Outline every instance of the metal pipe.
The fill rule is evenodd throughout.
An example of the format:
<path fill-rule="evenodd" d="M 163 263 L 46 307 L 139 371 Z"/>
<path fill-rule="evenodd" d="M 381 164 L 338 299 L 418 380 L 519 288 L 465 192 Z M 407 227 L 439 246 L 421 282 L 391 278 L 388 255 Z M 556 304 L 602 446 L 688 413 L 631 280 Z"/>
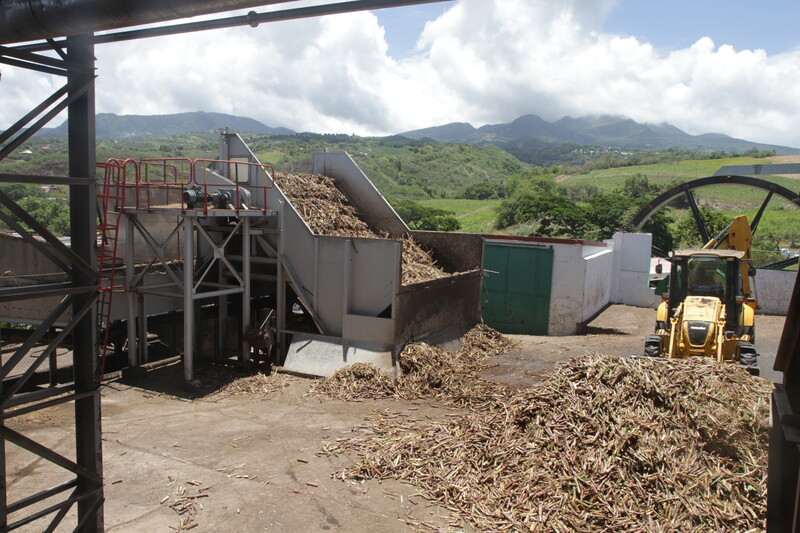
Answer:
<path fill-rule="evenodd" d="M 242 311 L 242 322 L 241 326 L 242 338 L 242 345 L 241 360 L 243 364 L 247 364 L 250 360 L 251 348 L 249 343 L 245 340 L 246 334 L 251 327 L 251 257 L 251 249 L 250 218 L 245 217 L 242 221 L 242 253 L 244 257 L 242 274 L 243 282 Z"/>
<path fill-rule="evenodd" d="M 5 0 L 0 11 L 0 43 L 13 43 L 94 32 L 242 9 L 290 2 L 294 0 L 85 0 Z"/>
<path fill-rule="evenodd" d="M 262 23 L 276 22 L 369 10 L 373 10 L 449 1 L 453 0 L 353 0 L 298 8 L 286 9 L 263 13 L 250 12 L 246 15 L 227 17 L 205 21 L 190 22 L 158 27 L 121 31 L 98 35 L 94 37 L 94 44 L 101 44 L 194 32 L 243 26 L 256 26 Z M 46 43 L 36 43 L 15 47 L 15 49 L 33 52 L 51 50 L 54 45 L 58 46 L 62 41 L 55 42 L 51 39 Z M 0 45 L 2 41 L 2 26 L 0 26 Z"/>
<path fill-rule="evenodd" d="M 194 379 L 194 300 L 193 296 L 194 260 L 194 237 L 193 232 L 194 228 L 191 218 L 185 216 L 182 223 L 184 232 L 183 261 L 184 259 L 183 303 L 184 371 L 185 382 L 191 384 Z"/>

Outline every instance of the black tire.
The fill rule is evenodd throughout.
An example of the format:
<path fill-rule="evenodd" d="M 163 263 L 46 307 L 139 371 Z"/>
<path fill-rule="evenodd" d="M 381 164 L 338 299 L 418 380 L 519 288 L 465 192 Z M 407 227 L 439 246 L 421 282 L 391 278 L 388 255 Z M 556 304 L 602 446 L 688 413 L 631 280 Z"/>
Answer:
<path fill-rule="evenodd" d="M 645 338 L 644 355 L 648 357 L 659 357 L 661 354 L 661 337 L 657 335 L 649 335 Z"/>
<path fill-rule="evenodd" d="M 739 363 L 745 366 L 750 367 L 758 367 L 758 354 L 756 350 L 754 345 L 750 343 L 740 343 L 738 347 L 739 349 Z"/>

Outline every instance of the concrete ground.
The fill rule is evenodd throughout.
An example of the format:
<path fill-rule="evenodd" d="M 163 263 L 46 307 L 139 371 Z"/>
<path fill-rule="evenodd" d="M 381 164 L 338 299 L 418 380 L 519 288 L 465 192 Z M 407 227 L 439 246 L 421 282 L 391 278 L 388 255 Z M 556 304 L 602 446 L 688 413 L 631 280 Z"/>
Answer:
<path fill-rule="evenodd" d="M 183 525 L 197 532 L 250 532 L 345 531 L 350 532 L 473 531 L 450 513 L 418 496 L 414 487 L 394 481 L 355 483 L 342 481 L 331 476 L 356 458 L 328 456 L 322 453 L 325 444 L 366 431 L 369 416 L 380 411 L 410 418 L 443 418 L 454 412 L 434 403 L 385 400 L 344 403 L 305 396 L 312 380 L 285 376 L 286 388 L 266 394 L 232 395 L 214 394 L 236 375 L 225 369 L 205 369 L 198 373 L 204 385 L 198 394 L 189 395 L 182 390 L 182 370 L 178 363 L 150 372 L 144 380 L 128 383 L 113 380 L 102 387 L 102 412 L 106 531 L 174 531 Z M 495 359 L 496 366 L 486 371 L 486 377 L 525 387 L 544 378 L 558 362 L 586 352 L 621 354 L 638 353 L 654 319 L 654 310 L 612 305 L 591 323 L 587 335 L 564 337 L 514 336 L 521 341 L 521 349 Z M 7 446 L 8 490 L 11 501 L 68 479 L 57 468 L 11 445 Z M 12 419 L 7 425 L 68 456 L 72 456 L 71 405 L 67 405 Z M 784 317 L 758 317 L 758 343 L 765 372 L 771 365 L 783 325 Z M 21 531 L 42 531 L 43 523 L 34 523 Z"/>

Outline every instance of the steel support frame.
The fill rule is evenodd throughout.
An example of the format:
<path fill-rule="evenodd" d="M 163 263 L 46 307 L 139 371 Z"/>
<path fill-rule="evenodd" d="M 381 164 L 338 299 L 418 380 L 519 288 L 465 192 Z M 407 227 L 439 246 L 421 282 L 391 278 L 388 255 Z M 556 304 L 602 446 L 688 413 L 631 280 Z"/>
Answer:
<path fill-rule="evenodd" d="M 43 530 L 52 531 L 59 526 L 72 508 L 77 505 L 76 531 L 103 531 L 103 500 L 100 402 L 94 312 L 97 290 L 97 275 L 94 250 L 96 230 L 94 124 L 94 47 L 91 35 L 69 37 L 65 42 L 66 50 L 54 47 L 61 59 L 0 48 L 0 63 L 65 76 L 68 82 L 0 136 L 0 159 L 5 158 L 62 110 L 67 109 L 69 120 L 69 178 L 1 174 L 0 182 L 51 183 L 69 186 L 70 206 L 71 248 L 66 247 L 51 233 L 4 194 L 0 193 L 0 203 L 7 211 L 1 216 L 9 225 L 24 230 L 19 233 L 66 274 L 68 281 L 29 287 L 22 291 L 15 289 L 0 289 L 0 302 L 56 295 L 64 296 L 61 302 L 2 366 L 0 386 L 0 531 L 10 531 L 42 519 L 50 520 Z M 8 421 L 18 416 L 72 402 L 74 407 L 75 451 L 73 461 L 9 427 Z M 57 465 L 74 475 L 73 479 L 11 502 L 8 497 L 8 452 L 6 443 L 10 443 Z M 59 343 L 71 334 L 73 338 L 73 382 L 59 384 L 54 378 L 53 355 Z M 25 370 L 18 369 L 31 350 L 70 307 L 73 315 L 66 326 Z M 25 391 L 25 386 L 38 368 L 50 358 L 50 385 Z M 22 372 L 13 383 L 8 379 L 16 370 Z M 49 246 L 38 244 L 35 235 L 42 237 Z"/>
<path fill-rule="evenodd" d="M 67 108 L 69 117 L 69 177 L 53 178 L 52 184 L 69 184 L 72 250 L 81 261 L 69 261 L 71 287 L 55 286 L 51 291 L 40 291 L 34 295 L 71 294 L 73 316 L 79 315 L 72 330 L 73 344 L 74 384 L 68 387 L 51 387 L 60 397 L 46 401 L 34 397 L 29 405 L 12 396 L 8 403 L 23 406 L 13 412 L 5 412 L 0 406 L 0 531 L 11 530 L 55 513 L 46 531 L 54 531 L 72 507 L 77 503 L 77 531 L 103 531 L 103 496 L 99 380 L 96 371 L 98 365 L 94 310 L 86 311 L 97 298 L 94 247 L 96 238 L 95 163 L 94 44 L 213 29 L 247 25 L 367 10 L 437 2 L 446 0 L 354 0 L 346 2 L 266 13 L 251 12 L 246 16 L 142 30 L 124 31 L 97 37 L 90 34 L 73 36 L 58 41 L 48 38 L 44 42 L 13 47 L 0 47 L 0 63 L 50 74 L 67 76 L 67 84 L 55 92 L 11 127 L 0 134 L 0 160 L 5 158 L 63 110 Z M 56 460 L 77 475 L 75 479 L 10 504 L 7 497 L 6 441 L 31 444 L 4 426 L 8 418 L 65 402 L 74 402 L 76 443 L 75 461 L 71 464 Z M 292 280 L 291 273 L 281 261 L 284 237 L 281 232 L 278 254 L 278 328 L 279 348 L 284 351 L 285 276 Z M 73 489 L 66 499 L 9 524 L 9 514 L 21 511 L 31 505 L 61 495 Z M 183 296 L 189 316 L 193 320 L 193 267 L 184 271 Z M 58 454 L 40 445 L 29 445 L 51 462 Z M 193 241 L 188 238 L 184 244 L 184 256 L 191 264 L 194 253 Z M 20 182 L 48 183 L 48 178 L 39 176 L 20 177 Z M 187 336 L 185 319 L 185 342 L 189 341 L 186 358 L 192 358 L 191 330 Z M 236 277 L 249 288 L 249 257 L 247 273 Z M 31 297 L 28 293 L 7 294 L 7 300 Z M 219 296 L 233 291 L 213 291 L 200 297 Z M 41 51 L 55 51 L 59 58 L 35 54 Z M 183 220 L 184 231 L 190 233 L 191 221 Z M 194 368 L 191 364 L 185 374 L 190 382 Z M 13 177 L 3 173 L 0 181 L 13 181 Z M 243 317 L 243 328 L 250 320 L 249 313 Z M 0 396 L 3 392 L 3 384 L 0 380 Z"/>
<path fill-rule="evenodd" d="M 94 43 L 100 44 L 218 29 L 245 26 L 257 27 L 259 24 L 366 11 L 450 1 L 451 0 L 351 0 L 349 1 L 324 3 L 317 5 L 258 13 L 251 10 L 247 15 L 223 17 L 203 21 L 166 25 L 150 28 L 114 31 L 95 36 Z M 50 40 L 46 43 L 38 43 L 16 46 L 12 50 L 22 52 L 33 52 L 45 50 L 53 45 L 57 45 L 62 42 Z"/>
<path fill-rule="evenodd" d="M 215 298 L 220 309 L 227 304 L 227 297 L 234 294 L 242 294 L 242 338 L 251 325 L 250 293 L 252 240 L 251 225 L 253 216 L 261 216 L 260 212 L 242 213 L 236 224 L 220 232 L 217 226 L 213 230 L 203 225 L 194 212 L 179 216 L 178 222 L 162 242 L 151 234 L 140 220 L 141 210 L 124 211 L 126 230 L 125 265 L 127 265 L 126 288 L 130 295 L 128 309 L 128 358 L 130 366 L 138 366 L 142 361 L 142 351 L 146 342 L 145 325 L 136 326 L 137 318 L 144 314 L 144 305 L 134 303 L 132 295 L 146 296 L 151 295 L 181 299 L 183 304 L 184 380 L 190 384 L 195 381 L 195 366 L 194 361 L 196 338 L 195 309 L 197 301 Z M 135 244 L 137 233 L 154 257 L 140 272 L 134 273 L 136 250 Z M 182 273 L 167 261 L 166 248 L 173 239 L 182 233 L 181 254 Z M 235 268 L 225 249 L 237 234 L 242 238 L 242 267 L 241 272 Z M 146 276 L 159 264 L 163 266 L 170 280 L 163 283 L 146 283 Z M 240 363 L 245 364 L 250 360 L 250 347 L 244 340 L 239 355 Z M 217 337 L 224 337 L 225 322 L 219 319 Z M 234 283 L 224 283 L 225 273 L 234 279 Z M 210 281 L 212 271 L 217 273 L 217 281 Z M 200 253 L 203 249 L 210 251 L 205 257 Z M 150 213 L 159 213 L 158 208 L 153 208 Z M 211 233 L 219 233 L 221 237 L 214 238 Z M 220 318 L 225 314 L 218 310 Z"/>

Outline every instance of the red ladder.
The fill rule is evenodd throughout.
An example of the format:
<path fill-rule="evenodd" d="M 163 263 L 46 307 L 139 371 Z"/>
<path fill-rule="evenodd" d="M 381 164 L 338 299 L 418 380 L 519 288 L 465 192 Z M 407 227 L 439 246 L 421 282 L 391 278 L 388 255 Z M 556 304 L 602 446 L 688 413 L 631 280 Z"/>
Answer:
<path fill-rule="evenodd" d="M 98 279 L 97 326 L 99 349 L 101 358 L 100 377 L 104 374 L 106 358 L 109 350 L 109 335 L 111 323 L 111 309 L 114 292 L 124 292 L 124 286 L 116 284 L 116 272 L 118 265 L 117 247 L 119 223 L 125 200 L 125 172 L 128 161 L 110 159 L 104 163 L 98 163 L 96 167 L 104 169 L 104 178 L 102 186 L 97 194 L 99 217 L 98 231 L 100 240 L 97 245 Z"/>

